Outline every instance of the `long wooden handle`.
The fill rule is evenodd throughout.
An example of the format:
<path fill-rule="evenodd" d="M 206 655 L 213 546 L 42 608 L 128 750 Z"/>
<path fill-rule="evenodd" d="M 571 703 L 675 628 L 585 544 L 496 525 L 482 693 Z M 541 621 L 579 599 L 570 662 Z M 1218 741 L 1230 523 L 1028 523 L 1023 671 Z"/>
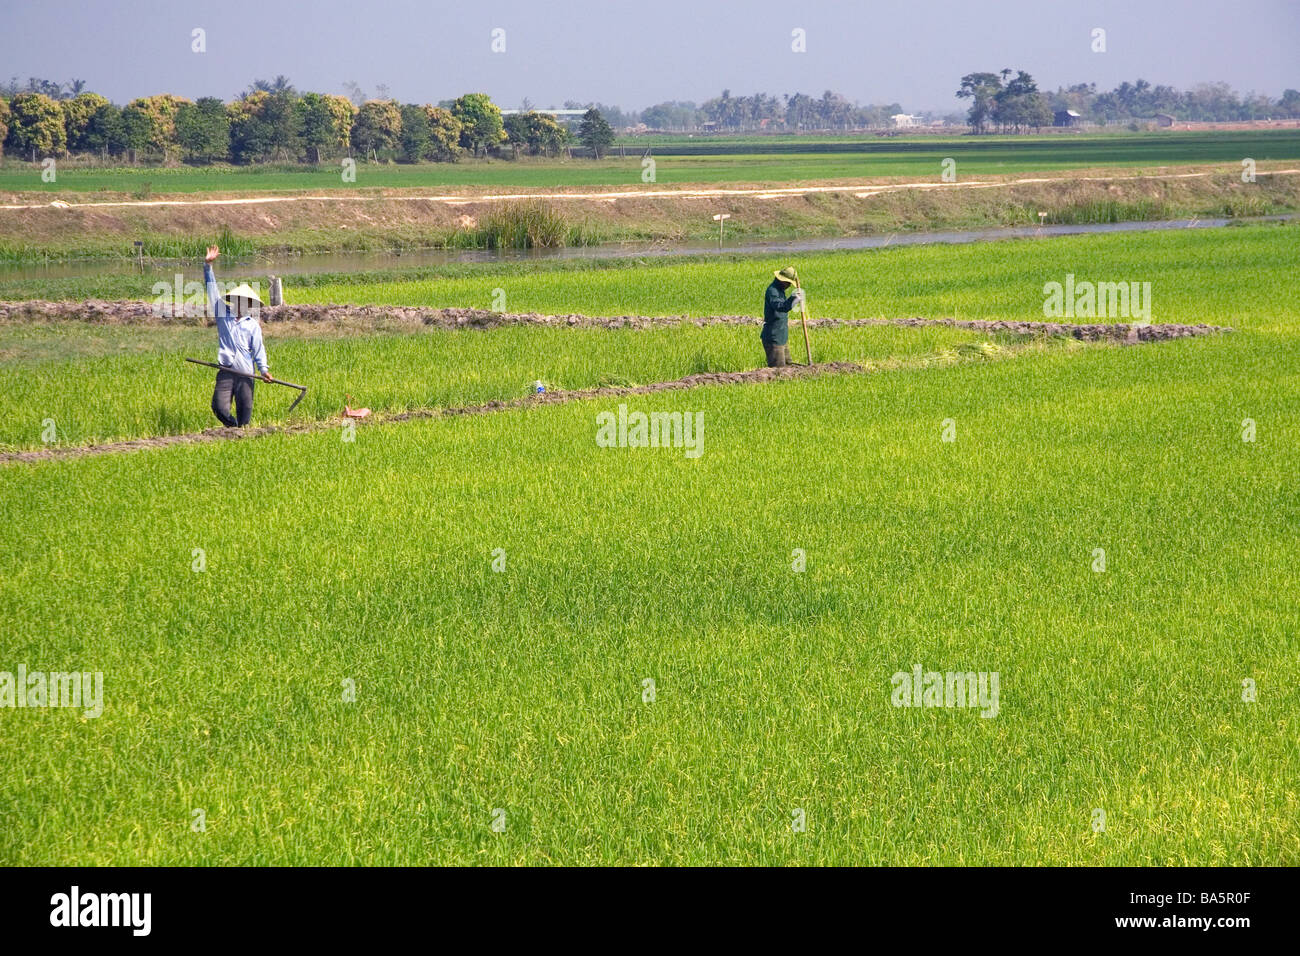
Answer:
<path fill-rule="evenodd" d="M 217 363 L 186 357 L 186 361 L 195 364 L 214 368 L 240 376 L 260 381 L 268 381 L 259 375 L 240 371 Z M 291 412 L 305 396 L 307 390 L 307 386 L 272 378 L 269 383 L 293 388 L 298 390 L 299 394 L 287 410 Z"/>
<path fill-rule="evenodd" d="M 807 360 L 806 365 L 811 366 L 812 362 L 810 342 L 807 325 L 808 316 L 805 302 L 801 301 L 801 308 L 803 332 L 805 343 Z M 796 288 L 802 291 L 799 283 L 796 279 Z"/>
<path fill-rule="evenodd" d="M 237 375 L 252 378 L 258 381 L 269 381 L 260 375 L 240 371 L 217 363 L 200 360 L 186 357 L 185 361 L 200 365 L 211 367 Z M 306 386 L 273 378 L 268 383 L 305 390 Z"/>

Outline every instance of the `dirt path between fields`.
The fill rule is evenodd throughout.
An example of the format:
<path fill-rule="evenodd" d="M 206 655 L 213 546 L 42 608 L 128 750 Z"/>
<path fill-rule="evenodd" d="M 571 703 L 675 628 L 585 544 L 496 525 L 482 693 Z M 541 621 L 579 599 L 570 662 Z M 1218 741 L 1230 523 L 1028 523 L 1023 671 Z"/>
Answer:
<path fill-rule="evenodd" d="M 393 414 L 378 413 L 356 423 L 361 426 L 452 416 L 476 415 L 527 407 L 562 404 L 577 400 L 638 395 L 716 385 L 752 384 L 833 374 L 850 374 L 978 360 L 1014 354 L 1028 346 L 1001 348 L 992 357 L 984 353 L 952 357 L 928 356 L 910 360 L 888 360 L 865 364 L 844 361 L 782 368 L 763 368 L 733 372 L 698 373 L 670 381 L 633 386 L 610 386 L 572 390 L 557 390 L 468 406 L 420 409 Z M 825 326 L 897 325 L 906 327 L 947 326 L 1023 336 L 1030 342 L 1047 336 L 1069 337 L 1088 342 L 1106 341 L 1133 344 L 1233 332 L 1230 328 L 1205 325 L 1074 325 L 1057 323 L 980 320 L 928 319 L 917 317 L 897 319 L 819 320 L 810 324 Z M 0 464 L 43 461 L 277 435 L 296 435 L 336 428 L 349 419 L 341 417 L 317 421 L 234 429 L 216 427 L 193 433 L 125 440 L 81 446 L 59 447 L 0 453 Z M 625 320 L 636 320 L 638 327 L 687 321 L 702 324 L 755 323 L 752 317 L 720 316 L 691 320 L 674 318 L 624 317 L 609 319 L 581 316 L 512 316 L 473 310 L 440 310 L 444 312 L 473 313 L 480 319 L 479 328 L 492 324 L 517 324 L 521 320 L 561 320 L 567 325 L 626 327 Z M 460 328 L 472 325 L 468 322 L 456 322 Z"/>
<path fill-rule="evenodd" d="M 578 314 L 509 313 L 469 308 L 432 308 L 380 305 L 292 304 L 261 307 L 257 318 L 274 332 L 334 328 L 351 332 L 422 327 L 449 329 L 488 329 L 518 325 L 579 328 L 640 329 L 686 324 L 704 326 L 724 324 L 758 326 L 761 320 L 751 315 L 671 316 L 593 316 Z M 893 325 L 906 327 L 947 326 L 983 332 L 1030 336 L 1065 336 L 1085 341 L 1117 341 L 1130 343 L 1165 340 L 1232 330 L 1203 324 L 1093 324 L 1035 321 L 938 319 L 911 317 L 850 319 L 824 318 L 809 320 L 809 327 Z M 202 315 L 203 306 L 192 306 L 192 314 L 181 316 L 160 315 L 151 303 L 137 300 L 93 300 L 62 300 L 0 301 L 0 323 L 43 323 L 82 322 L 111 325 L 139 325 L 214 324 L 213 320 Z"/>
<path fill-rule="evenodd" d="M 614 202 L 623 199 L 703 199 L 749 197 L 760 199 L 773 199 L 823 194 L 850 194 L 857 198 L 867 198 L 885 193 L 909 190 L 941 190 L 1008 187 L 1059 183 L 1098 182 L 1114 183 L 1207 178 L 1223 170 L 1208 170 L 1196 172 L 1126 176 L 1064 176 L 952 182 L 917 181 L 883 184 L 816 185 L 777 187 L 769 186 L 632 190 L 581 192 L 528 192 L 469 194 L 326 195 L 276 195 L 215 199 L 118 200 L 78 203 L 60 199 L 42 203 L 0 205 L 0 210 L 29 210 L 53 208 L 84 209 L 237 206 L 308 202 L 355 202 L 410 201 L 458 205 L 529 200 Z M 1258 171 L 1257 175 L 1300 175 L 1300 169 Z"/>
<path fill-rule="evenodd" d="M 581 399 L 635 395 L 712 385 L 741 384 L 833 374 L 870 371 L 868 367 L 850 362 L 832 362 L 810 366 L 792 366 L 778 369 L 766 368 L 736 372 L 694 374 L 673 381 L 634 386 L 612 386 L 575 390 L 557 390 L 510 399 L 494 400 L 479 405 L 421 409 L 392 414 L 377 413 L 355 423 L 360 427 L 448 416 L 476 415 L 523 407 L 562 404 Z M 200 432 L 118 441 L 101 444 L 0 453 L 0 463 L 33 462 L 223 441 L 239 440 L 279 434 L 296 435 L 338 428 L 348 419 L 341 416 L 331 419 L 291 424 L 230 429 L 215 427 Z"/>

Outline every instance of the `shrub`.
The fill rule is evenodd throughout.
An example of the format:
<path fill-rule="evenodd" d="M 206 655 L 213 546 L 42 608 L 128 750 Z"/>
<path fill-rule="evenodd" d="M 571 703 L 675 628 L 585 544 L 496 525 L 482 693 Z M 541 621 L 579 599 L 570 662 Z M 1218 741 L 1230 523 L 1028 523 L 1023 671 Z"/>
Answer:
<path fill-rule="evenodd" d="M 562 215 L 550 204 L 540 200 L 497 205 L 481 221 L 476 234 L 479 243 L 489 249 L 510 248 L 539 248 L 564 246 L 570 232 L 568 224 Z"/>

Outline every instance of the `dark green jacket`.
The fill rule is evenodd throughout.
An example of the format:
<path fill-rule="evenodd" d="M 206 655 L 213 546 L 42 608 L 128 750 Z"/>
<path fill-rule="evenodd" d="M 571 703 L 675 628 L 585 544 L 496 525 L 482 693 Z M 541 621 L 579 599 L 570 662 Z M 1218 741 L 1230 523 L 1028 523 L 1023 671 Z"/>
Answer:
<path fill-rule="evenodd" d="M 764 302 L 764 322 L 760 338 L 763 344 L 780 346 L 788 344 L 788 315 L 794 305 L 795 300 L 793 294 L 787 297 L 781 290 L 775 278 L 765 291 Z"/>

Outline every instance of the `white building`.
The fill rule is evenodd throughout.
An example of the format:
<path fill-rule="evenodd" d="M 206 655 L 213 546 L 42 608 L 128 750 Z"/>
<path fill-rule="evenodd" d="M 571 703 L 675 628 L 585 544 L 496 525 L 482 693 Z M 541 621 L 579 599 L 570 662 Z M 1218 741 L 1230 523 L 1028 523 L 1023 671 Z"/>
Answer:
<path fill-rule="evenodd" d="M 531 110 L 513 109 L 501 109 L 500 112 L 503 116 L 533 112 L 540 114 L 547 115 L 560 119 L 585 116 L 586 109 L 549 109 L 535 108 Z"/>

